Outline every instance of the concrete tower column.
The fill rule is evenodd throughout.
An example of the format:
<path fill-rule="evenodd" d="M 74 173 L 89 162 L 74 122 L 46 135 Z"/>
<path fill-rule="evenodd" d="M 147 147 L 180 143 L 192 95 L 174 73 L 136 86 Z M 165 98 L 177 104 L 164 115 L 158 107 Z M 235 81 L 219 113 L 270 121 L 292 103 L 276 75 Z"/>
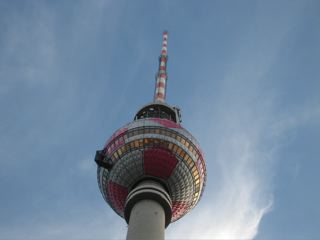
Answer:
<path fill-rule="evenodd" d="M 169 195 L 165 189 L 162 185 L 154 181 L 150 180 L 147 180 L 142 182 L 132 190 L 129 194 L 126 201 L 125 212 L 125 218 L 128 224 L 127 240 L 164 240 L 164 230 L 169 224 L 171 220 L 172 213 L 171 209 L 172 203 Z"/>

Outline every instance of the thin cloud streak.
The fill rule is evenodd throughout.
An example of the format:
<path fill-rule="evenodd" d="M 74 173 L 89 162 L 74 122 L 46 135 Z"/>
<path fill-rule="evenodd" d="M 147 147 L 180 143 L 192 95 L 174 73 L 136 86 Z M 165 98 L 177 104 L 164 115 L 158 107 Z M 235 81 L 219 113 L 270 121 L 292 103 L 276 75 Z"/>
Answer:
<path fill-rule="evenodd" d="M 223 79 L 216 86 L 219 90 L 219 95 L 215 96 L 210 95 L 208 90 L 199 84 L 198 90 L 201 94 L 195 95 L 192 108 L 196 110 L 191 114 L 195 117 L 191 120 L 193 127 L 198 132 L 194 133 L 202 143 L 205 152 L 208 169 L 208 183 L 202 200 L 196 208 L 191 213 L 169 230 L 169 238 L 200 239 L 253 239 L 257 234 L 263 216 L 273 209 L 273 186 L 274 166 L 279 148 L 284 137 L 286 128 L 291 129 L 295 125 L 302 124 L 304 118 L 279 117 L 277 106 L 277 90 L 273 88 L 268 77 L 282 48 L 290 37 L 291 31 L 298 20 L 301 13 L 300 7 L 295 6 L 291 14 L 284 19 L 281 26 L 272 29 L 273 38 L 271 43 L 264 39 L 255 39 L 252 32 L 244 33 L 233 48 L 237 49 L 231 57 Z M 262 29 L 268 29 L 263 26 L 267 24 L 266 15 L 262 13 L 261 17 L 254 23 Z M 250 43 L 255 44 L 257 49 L 261 49 L 261 52 L 252 52 Z M 307 116 L 317 115 L 315 110 L 303 114 Z M 209 78 L 198 73 L 197 79 L 204 79 Z M 202 68 L 211 68 L 202 64 Z M 202 62 L 209 64 L 210 60 Z"/>
<path fill-rule="evenodd" d="M 191 214 L 182 221 L 175 226 L 173 232 L 169 232 L 169 238 L 186 237 L 193 239 L 252 239 L 257 233 L 259 224 L 262 218 L 272 207 L 273 197 L 268 186 L 268 175 L 270 175 L 269 169 L 272 157 L 272 147 L 266 151 L 262 150 L 264 129 L 267 129 L 265 125 L 256 126 L 252 128 L 249 126 L 245 127 L 237 122 L 251 117 L 241 114 L 241 107 L 233 116 L 229 116 L 224 115 L 214 119 L 217 128 L 207 129 L 208 133 L 206 137 L 207 144 L 210 148 L 210 141 L 214 150 L 208 149 L 206 156 L 207 164 L 216 166 L 214 172 L 208 172 L 208 179 L 212 184 L 208 184 L 206 191 L 203 197 L 203 204 L 200 202 L 198 211 L 195 209 Z M 192 226 L 192 228 L 186 228 L 186 226 Z M 211 170 L 215 166 L 210 166 Z"/>

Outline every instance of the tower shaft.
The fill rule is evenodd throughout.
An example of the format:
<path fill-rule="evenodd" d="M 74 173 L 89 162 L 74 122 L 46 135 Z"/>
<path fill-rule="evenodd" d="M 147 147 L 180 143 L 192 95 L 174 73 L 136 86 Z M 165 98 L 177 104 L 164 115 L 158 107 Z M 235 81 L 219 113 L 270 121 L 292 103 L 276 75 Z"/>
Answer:
<path fill-rule="evenodd" d="M 136 203 L 131 212 L 128 228 L 127 236 L 127 240 L 164 240 L 165 224 L 165 214 L 163 209 L 161 205 L 157 202 L 149 199 L 145 199 L 140 201 Z"/>
<path fill-rule="evenodd" d="M 170 197 L 162 185 L 152 180 L 148 180 L 142 182 L 136 187 L 130 191 L 126 201 L 125 212 L 125 218 L 128 219 L 128 225 L 127 240 L 164 240 L 165 227 L 170 223 L 172 211 L 171 212 L 172 205 Z"/>
<path fill-rule="evenodd" d="M 163 33 L 163 37 L 161 54 L 159 58 L 159 68 L 156 77 L 155 93 L 154 98 L 154 102 L 165 102 L 166 92 L 167 73 L 166 69 L 168 56 L 167 58 L 167 47 L 168 33 L 169 32 L 165 31 Z"/>

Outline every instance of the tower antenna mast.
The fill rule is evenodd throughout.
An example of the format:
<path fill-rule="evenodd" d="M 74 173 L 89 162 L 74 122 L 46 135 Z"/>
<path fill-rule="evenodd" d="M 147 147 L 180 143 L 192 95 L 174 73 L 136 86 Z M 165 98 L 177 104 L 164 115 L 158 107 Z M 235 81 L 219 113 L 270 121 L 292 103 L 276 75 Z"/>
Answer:
<path fill-rule="evenodd" d="M 156 75 L 156 81 L 154 98 L 154 102 L 165 102 L 166 94 L 167 70 L 166 72 L 166 70 L 168 57 L 167 54 L 167 50 L 168 32 L 164 30 L 163 34 L 162 47 L 161 54 L 159 58 L 159 67 L 158 71 Z"/>

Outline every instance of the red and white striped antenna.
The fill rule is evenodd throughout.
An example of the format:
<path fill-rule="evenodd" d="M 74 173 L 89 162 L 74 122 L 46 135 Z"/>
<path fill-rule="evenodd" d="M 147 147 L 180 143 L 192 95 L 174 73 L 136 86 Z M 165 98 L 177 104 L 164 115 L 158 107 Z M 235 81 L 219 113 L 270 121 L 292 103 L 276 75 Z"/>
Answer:
<path fill-rule="evenodd" d="M 166 88 L 167 76 L 166 67 L 168 58 L 167 53 L 167 47 L 168 33 L 169 32 L 165 31 L 163 33 L 163 37 L 161 54 L 159 58 L 159 67 L 158 71 L 156 75 L 156 82 L 154 98 L 154 102 L 165 102 L 166 92 Z"/>

